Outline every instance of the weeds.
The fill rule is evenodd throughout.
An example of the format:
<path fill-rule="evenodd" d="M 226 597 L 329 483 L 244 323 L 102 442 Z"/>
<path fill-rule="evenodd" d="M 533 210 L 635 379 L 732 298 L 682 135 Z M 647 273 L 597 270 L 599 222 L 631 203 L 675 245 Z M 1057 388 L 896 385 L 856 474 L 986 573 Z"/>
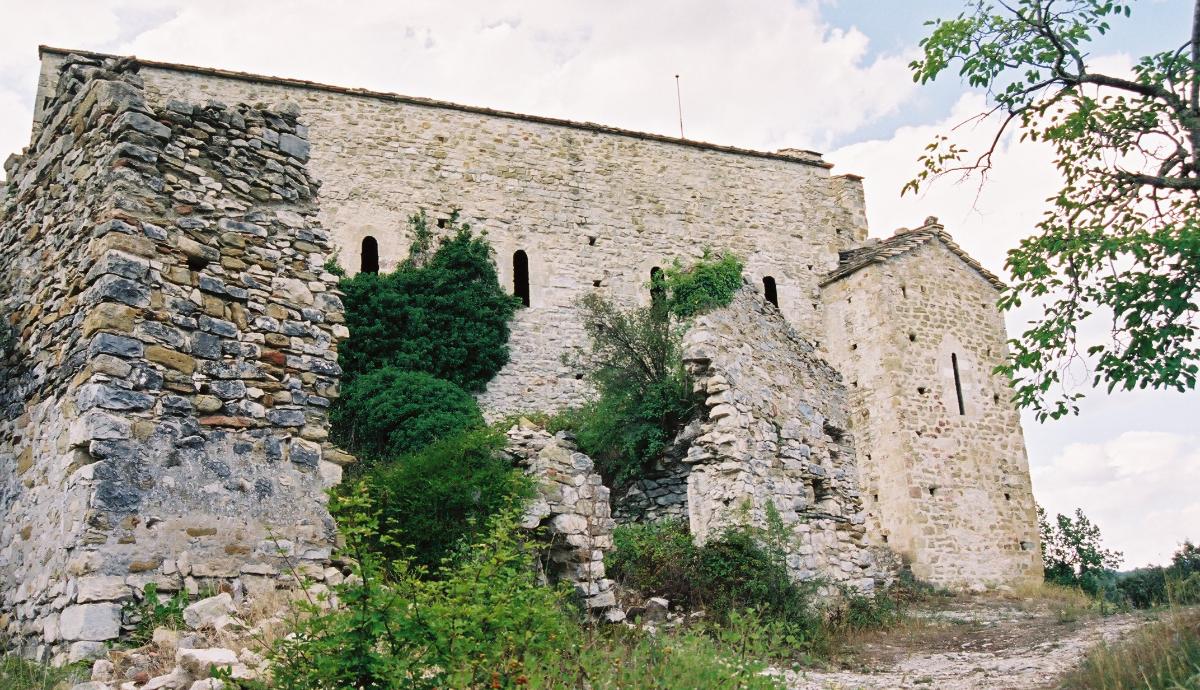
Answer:
<path fill-rule="evenodd" d="M 87 680 L 90 672 L 82 663 L 58 668 L 25 659 L 15 655 L 0 656 L 0 688 L 7 690 L 59 690 Z"/>
<path fill-rule="evenodd" d="M 1200 610 L 1171 609 L 1160 622 L 1145 626 L 1117 644 L 1102 644 L 1090 651 L 1081 667 L 1066 678 L 1061 687 L 1065 690 L 1120 690 L 1137 688 L 1143 690 L 1192 690 L 1200 688 Z"/>
<path fill-rule="evenodd" d="M 155 629 L 161 627 L 180 629 L 184 626 L 183 611 L 190 604 L 188 594 L 181 589 L 168 599 L 160 599 L 155 583 L 147 583 L 143 591 L 144 595 L 142 601 L 127 603 L 124 608 L 125 619 L 137 621 L 124 640 L 131 646 L 137 647 L 147 644 L 152 640 Z"/>

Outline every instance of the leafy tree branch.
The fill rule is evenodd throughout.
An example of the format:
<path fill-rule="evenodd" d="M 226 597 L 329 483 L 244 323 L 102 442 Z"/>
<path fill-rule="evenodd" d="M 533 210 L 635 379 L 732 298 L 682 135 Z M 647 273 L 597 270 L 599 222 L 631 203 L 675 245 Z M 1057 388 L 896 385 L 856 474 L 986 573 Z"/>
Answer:
<path fill-rule="evenodd" d="M 975 153 L 946 136 L 936 137 L 920 160 L 920 170 L 904 191 L 916 191 L 945 174 L 987 176 L 995 154 L 1013 128 L 1020 130 L 1020 141 L 1044 142 L 1052 149 L 1063 186 L 1048 199 L 1050 206 L 1034 232 L 1009 253 L 1007 263 L 1013 282 L 1000 301 L 1001 308 L 1012 309 L 1031 299 L 1045 303 L 1045 313 L 1011 343 L 1010 359 L 1000 370 L 1013 379 L 1018 403 L 1035 411 L 1040 421 L 1076 412 L 1081 393 L 1071 374 L 1082 367 L 1093 386 L 1106 385 L 1108 390 L 1150 387 L 1183 390 L 1195 387 L 1200 356 L 1196 320 L 1200 305 L 1200 45 L 1200 0 L 1196 4 L 1189 37 L 1173 48 L 1139 58 L 1129 76 L 1097 70 L 1087 50 L 1091 41 L 1110 30 L 1110 20 L 1130 17 L 1132 4 L 1110 0 L 972 0 L 957 18 L 933 21 L 931 34 L 920 43 L 925 54 L 911 64 L 915 80 L 925 84 L 954 69 L 969 86 L 986 90 L 990 108 L 971 120 L 999 119 L 998 129 L 985 150 Z M 1080 324 L 1096 317 L 1112 319 L 1107 339 L 1095 344 L 1080 342 Z"/>

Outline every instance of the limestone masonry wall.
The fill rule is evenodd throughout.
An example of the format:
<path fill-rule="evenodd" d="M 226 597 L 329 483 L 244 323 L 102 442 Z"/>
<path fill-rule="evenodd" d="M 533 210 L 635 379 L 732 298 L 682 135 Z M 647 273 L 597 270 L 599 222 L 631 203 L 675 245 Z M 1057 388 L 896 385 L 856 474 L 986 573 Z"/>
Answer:
<path fill-rule="evenodd" d="M 694 466 L 688 478 L 688 511 L 691 532 L 701 541 L 740 521 L 767 528 L 773 511 L 786 527 L 790 570 L 800 579 L 818 577 L 868 590 L 887 575 L 879 572 L 866 542 L 853 443 L 847 431 L 845 388 L 838 373 L 817 356 L 815 348 L 795 331 L 774 307 L 760 298 L 751 288 L 742 289 L 729 306 L 698 317 L 684 339 L 684 360 L 706 397 L 707 418 L 684 461 Z"/>
<path fill-rule="evenodd" d="M 579 400 L 583 390 L 577 372 L 562 364 L 561 355 L 586 342 L 573 302 L 598 286 L 626 304 L 646 303 L 651 268 L 699 256 L 705 246 L 737 252 L 756 281 L 769 274 L 777 280 L 781 310 L 798 329 L 814 339 L 821 323 L 818 281 L 837 264 L 837 252 L 866 236 L 861 183 L 856 177 L 831 177 L 828 166 L 810 151 L 769 157 L 597 128 L 557 125 L 543 119 L 508 116 L 404 98 L 373 95 L 147 64 L 141 69 L 150 102 L 164 104 L 171 99 L 257 103 L 295 102 L 303 111 L 312 145 L 309 169 L 322 182 L 320 218 L 340 252 L 341 263 L 353 273 L 358 271 L 363 238 L 378 240 L 381 270 L 390 270 L 408 254 L 407 217 L 423 208 L 437 219 L 461 207 L 463 219 L 486 229 L 496 252 L 502 281 L 513 284 L 513 254 L 520 249 L 528 254 L 531 308 L 521 311 L 513 325 L 512 362 L 494 380 L 481 401 L 493 417 L 512 412 L 554 409 Z M 43 88 L 53 83 L 59 54 L 43 54 Z"/>
<path fill-rule="evenodd" d="M 238 591 L 273 587 L 284 559 L 320 580 L 333 543 L 334 527 L 324 506 L 323 489 L 340 479 L 338 463 L 352 459 L 328 445 L 326 409 L 337 392 L 336 342 L 346 335 L 333 277 L 320 268 L 332 250 L 313 203 L 317 184 L 303 168 L 310 146 L 292 108 L 276 112 L 217 104 L 146 103 L 141 79 L 128 61 L 75 58 L 60 61 L 63 70 L 30 150 L 7 165 L 10 184 L 0 222 L 0 308 L 16 339 L 2 363 L 0 438 L 0 509 L 6 515 L 0 541 L 3 631 L 63 660 L 87 657 L 121 632 L 121 601 L 151 581 L 167 592 L 221 578 Z"/>
<path fill-rule="evenodd" d="M 648 304 L 651 269 L 697 258 L 707 246 L 743 258 L 749 284 L 730 306 L 695 320 L 685 342 L 688 364 L 707 396 L 706 417 L 686 430 L 655 473 L 614 501 L 620 519 L 686 518 L 700 540 L 737 520 L 761 525 L 776 511 L 791 533 L 790 567 L 798 577 L 820 576 L 868 589 L 881 577 L 871 549 L 893 548 L 921 578 L 960 588 L 1030 581 L 1040 574 L 1033 502 L 1019 419 L 1006 384 L 990 371 L 1004 357 L 1005 329 L 995 306 L 998 282 L 932 225 L 879 242 L 868 241 L 860 178 L 830 175 L 830 166 L 808 151 L 754 152 L 603 127 L 295 81 L 45 49 L 30 148 L 6 163 L 7 191 L 0 199 L 0 314 L 14 337 L 0 372 L 0 564 L 2 629 L 64 659 L 86 656 L 120 630 L 119 601 L 150 580 L 167 590 L 221 578 L 238 590 L 274 586 L 284 558 L 319 578 L 335 534 L 321 494 L 351 458 L 327 443 L 327 407 L 338 392 L 337 343 L 347 335 L 334 279 L 322 266 L 333 255 L 354 274 L 367 237 L 377 241 L 381 270 L 391 270 L 408 252 L 407 217 L 424 209 L 435 222 L 454 212 L 489 234 L 502 280 L 516 291 L 515 256 L 527 256 L 529 306 L 514 319 L 510 361 L 479 399 L 489 416 L 557 409 L 579 402 L 588 391 L 569 354 L 586 345 L 575 300 L 597 289 L 624 306 Z M 600 609 L 612 594 L 597 565 L 609 522 L 607 495 L 564 438 L 551 441 L 520 427 L 512 449 L 551 491 L 546 500 L 565 544 L 558 561 Z M 778 307 L 759 298 L 766 276 L 777 285 Z"/>
<path fill-rule="evenodd" d="M 991 372 L 1007 355 L 1003 321 L 995 306 L 997 288 L 948 248 L 949 242 L 936 226 L 919 230 L 930 238 L 884 263 L 872 264 L 825 287 L 828 333 L 825 344 L 832 362 L 848 374 L 851 390 L 850 427 L 858 441 L 870 539 L 906 557 L 917 577 L 945 586 L 977 588 L 1040 580 L 1042 574 L 1034 504 L 1019 417 L 1011 402 L 1012 392 L 1005 380 Z"/>

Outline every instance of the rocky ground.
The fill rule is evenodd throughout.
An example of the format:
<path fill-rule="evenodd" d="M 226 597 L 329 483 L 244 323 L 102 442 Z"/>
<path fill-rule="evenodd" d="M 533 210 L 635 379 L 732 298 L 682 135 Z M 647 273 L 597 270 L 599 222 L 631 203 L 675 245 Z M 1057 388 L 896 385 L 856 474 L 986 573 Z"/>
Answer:
<path fill-rule="evenodd" d="M 843 662 L 843 669 L 826 671 L 799 670 L 785 672 L 792 690 L 865 690 L 911 688 L 946 690 L 1012 690 L 1056 687 L 1056 680 L 1080 662 L 1087 650 L 1099 642 L 1116 640 L 1152 618 L 1140 612 L 1102 617 L 1093 613 L 1064 609 L 1061 601 L 1016 601 L 983 597 L 959 597 L 923 603 L 912 612 L 912 620 L 893 630 L 865 636 Z"/>

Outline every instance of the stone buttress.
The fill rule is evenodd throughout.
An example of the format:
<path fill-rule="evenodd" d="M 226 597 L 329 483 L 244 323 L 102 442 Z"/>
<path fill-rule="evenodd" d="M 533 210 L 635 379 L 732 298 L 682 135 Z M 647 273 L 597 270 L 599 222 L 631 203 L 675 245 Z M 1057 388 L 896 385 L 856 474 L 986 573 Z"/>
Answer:
<path fill-rule="evenodd" d="M 316 222 L 316 183 L 305 170 L 309 146 L 294 106 L 274 111 L 223 104 L 147 106 L 135 62 L 67 57 L 29 149 L 6 165 L 9 183 L 0 222 L 0 311 L 12 337 L 0 371 L 0 507 L 5 517 L 0 542 L 2 633 L 25 641 L 29 653 L 73 659 L 86 657 L 122 630 L 121 602 L 152 581 L 162 592 L 226 581 L 237 592 L 273 587 L 289 567 L 319 579 L 336 535 L 322 492 L 340 479 L 340 464 L 352 459 L 327 443 L 327 408 L 337 393 L 337 341 L 347 335 L 333 276 L 322 269 L 330 251 L 329 236 Z"/>

